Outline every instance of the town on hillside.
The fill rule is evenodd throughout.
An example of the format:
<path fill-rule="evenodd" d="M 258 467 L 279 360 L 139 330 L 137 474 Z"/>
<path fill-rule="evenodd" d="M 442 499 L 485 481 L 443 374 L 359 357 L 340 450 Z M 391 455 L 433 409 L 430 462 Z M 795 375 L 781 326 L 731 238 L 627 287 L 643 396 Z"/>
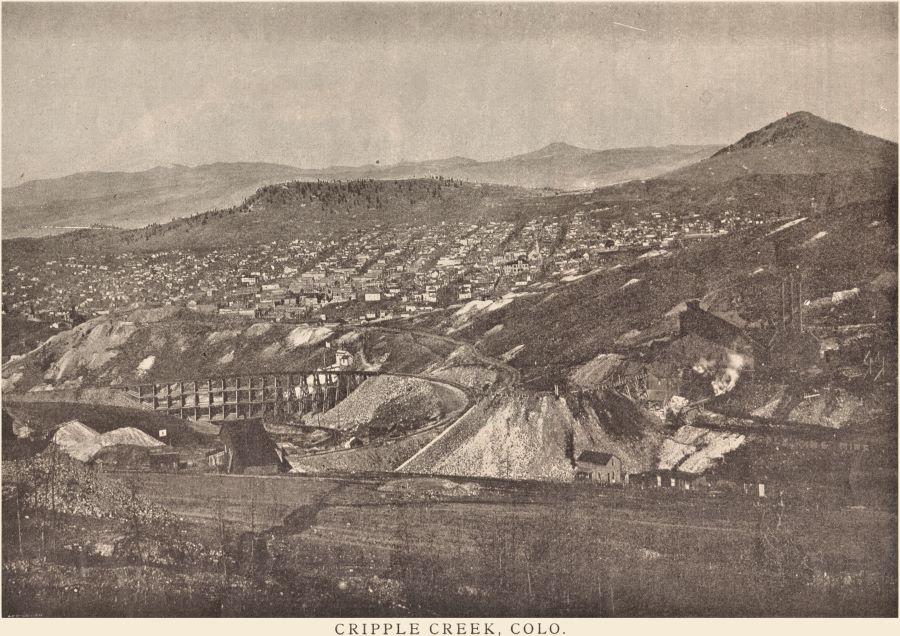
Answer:
<path fill-rule="evenodd" d="M 278 321 L 358 322 L 407 317 L 462 301 L 500 299 L 511 294 L 549 289 L 621 260 L 615 257 L 664 258 L 670 248 L 762 224 L 764 217 L 759 211 L 726 209 L 714 219 L 697 215 L 676 221 L 657 211 L 633 224 L 620 220 L 596 223 L 616 205 L 575 210 L 563 216 L 539 216 L 523 223 L 496 221 L 479 224 L 454 222 L 397 228 L 377 227 L 336 238 L 277 240 L 267 244 L 208 250 L 165 250 L 148 253 L 120 253 L 100 259 L 72 255 L 3 269 L 3 310 L 55 325 L 71 325 L 71 314 L 91 318 L 119 310 L 147 306 L 184 306 L 209 315 L 234 315 Z"/>
<path fill-rule="evenodd" d="M 295 626 L 315 636 L 556 636 L 604 632 L 603 618 L 898 618 L 898 5 L 886 3 L 97 3 L 3 3 L 0 463 L 0 609 L 6 634 L 34 624 L 17 618 L 316 618 Z M 696 635 L 696 623 L 667 622 L 658 629 Z"/>

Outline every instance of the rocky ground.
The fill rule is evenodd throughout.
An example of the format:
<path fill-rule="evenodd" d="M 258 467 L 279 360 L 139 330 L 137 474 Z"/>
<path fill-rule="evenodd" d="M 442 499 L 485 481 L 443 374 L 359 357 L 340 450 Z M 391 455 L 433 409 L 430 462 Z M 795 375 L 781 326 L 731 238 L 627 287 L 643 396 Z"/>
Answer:
<path fill-rule="evenodd" d="M 151 521 L 163 521 L 171 519 L 171 515 L 165 510 L 147 501 L 136 494 L 136 489 L 130 486 L 127 478 L 117 478 L 70 458 L 51 445 L 42 452 L 28 459 L 3 462 L 2 471 L 4 500 L 11 496 L 13 501 L 18 500 L 23 508 L 27 506 L 59 513 L 91 517 Z"/>
<path fill-rule="evenodd" d="M 632 406 L 630 413 L 617 418 L 619 426 L 627 416 L 634 420 L 635 436 L 628 436 L 602 422 L 603 413 L 597 413 L 595 405 L 579 404 L 574 398 L 558 399 L 554 395 L 535 393 L 519 389 L 502 392 L 481 402 L 449 429 L 447 433 L 411 460 L 403 469 L 408 472 L 559 481 L 571 481 L 574 477 L 574 466 L 571 457 L 567 456 L 567 440 L 571 438 L 575 456 L 582 450 L 595 450 L 612 453 L 622 459 L 627 472 L 639 472 L 653 468 L 657 450 L 662 440 L 661 423 Z"/>
<path fill-rule="evenodd" d="M 458 395 L 454 401 L 453 395 L 422 379 L 386 375 L 368 378 L 345 399 L 325 413 L 307 413 L 303 423 L 321 427 L 333 428 L 361 435 L 394 429 L 411 430 L 423 427 L 435 422 L 464 403 L 464 399 Z"/>
<path fill-rule="evenodd" d="M 258 372 L 262 369 L 314 368 L 322 365 L 321 344 L 332 336 L 331 328 L 254 322 L 237 319 L 209 318 L 186 309 L 160 308 L 152 310 L 139 310 L 95 318 L 51 337 L 31 352 L 3 366 L 3 390 L 20 393 L 74 390 L 144 382 L 186 380 L 222 375 Z"/>

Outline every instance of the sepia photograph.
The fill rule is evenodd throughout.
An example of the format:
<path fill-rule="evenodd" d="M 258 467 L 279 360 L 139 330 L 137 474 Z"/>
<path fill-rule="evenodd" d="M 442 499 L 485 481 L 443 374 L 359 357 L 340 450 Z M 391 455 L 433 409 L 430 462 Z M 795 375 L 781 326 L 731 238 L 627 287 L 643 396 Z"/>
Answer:
<path fill-rule="evenodd" d="M 2 6 L 2 612 L 4 623 L 35 625 L 24 618 L 325 618 L 329 636 L 565 636 L 568 619 L 898 617 L 898 4 L 858 2 L 285 2 L 2 2 Z M 521 621 L 501 628 L 483 617 Z"/>

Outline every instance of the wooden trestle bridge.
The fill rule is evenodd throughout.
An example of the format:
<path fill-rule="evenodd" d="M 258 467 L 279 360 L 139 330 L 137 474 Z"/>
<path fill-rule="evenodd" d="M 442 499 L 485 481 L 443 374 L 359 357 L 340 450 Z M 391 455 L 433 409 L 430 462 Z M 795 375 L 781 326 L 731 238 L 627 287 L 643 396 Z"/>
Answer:
<path fill-rule="evenodd" d="M 328 410 L 348 395 L 367 378 L 378 374 L 377 372 L 319 369 L 321 370 L 223 376 L 199 380 L 147 383 L 121 387 L 142 408 L 186 419 L 217 421 L 258 418 L 267 414 L 286 415 Z"/>

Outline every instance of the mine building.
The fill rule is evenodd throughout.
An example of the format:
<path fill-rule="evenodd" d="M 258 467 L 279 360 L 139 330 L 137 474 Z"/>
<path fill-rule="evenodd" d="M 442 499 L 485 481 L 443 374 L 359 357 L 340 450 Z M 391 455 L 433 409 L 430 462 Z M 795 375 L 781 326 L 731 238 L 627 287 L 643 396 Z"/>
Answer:
<path fill-rule="evenodd" d="M 606 484 L 622 484 L 624 478 L 622 461 L 613 454 L 589 450 L 585 450 L 578 457 L 576 461 L 576 479 Z"/>
<path fill-rule="evenodd" d="M 680 336 L 695 335 L 726 348 L 750 355 L 756 353 L 756 344 L 740 326 L 716 314 L 701 308 L 699 300 L 690 300 L 685 303 L 687 308 L 679 315 L 679 326 Z"/>
<path fill-rule="evenodd" d="M 274 474 L 284 469 L 283 458 L 279 456 L 277 447 L 265 431 L 261 422 L 257 421 L 225 421 L 220 430 L 220 438 L 225 447 L 225 468 L 228 473 Z"/>
<path fill-rule="evenodd" d="M 337 349 L 335 356 L 335 364 L 341 367 L 348 367 L 352 365 L 353 361 L 353 354 L 345 350 Z"/>

